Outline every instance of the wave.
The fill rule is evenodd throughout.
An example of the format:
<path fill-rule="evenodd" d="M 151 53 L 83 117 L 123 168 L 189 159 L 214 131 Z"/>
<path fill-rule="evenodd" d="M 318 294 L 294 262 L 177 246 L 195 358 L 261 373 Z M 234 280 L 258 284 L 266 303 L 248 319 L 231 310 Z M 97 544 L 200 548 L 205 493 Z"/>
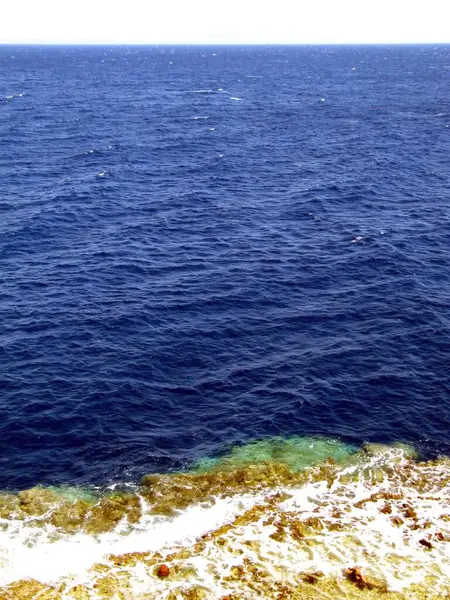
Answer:
<path fill-rule="evenodd" d="M 0 496 L 0 598 L 163 598 L 169 600 L 215 598 L 351 598 L 363 596 L 390 598 L 441 598 L 450 591 L 449 561 L 450 557 L 450 459 L 420 462 L 413 447 L 400 444 L 390 446 L 366 445 L 358 449 L 334 439 L 318 438 L 275 438 L 232 449 L 226 456 L 196 464 L 189 472 L 147 475 L 135 489 L 110 489 L 106 493 L 78 488 L 37 488 Z"/>

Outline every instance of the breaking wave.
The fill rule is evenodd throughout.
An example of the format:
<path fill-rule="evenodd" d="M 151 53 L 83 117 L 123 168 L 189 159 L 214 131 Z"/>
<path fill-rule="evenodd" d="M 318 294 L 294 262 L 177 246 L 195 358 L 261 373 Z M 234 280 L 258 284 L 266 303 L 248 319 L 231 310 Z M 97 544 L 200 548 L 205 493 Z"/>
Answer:
<path fill-rule="evenodd" d="M 146 476 L 134 490 L 110 490 L 103 494 L 79 488 L 35 488 L 0 497 L 1 549 L 0 598 L 121 598 L 152 599 L 323 598 L 381 597 L 386 598 L 441 598 L 450 591 L 449 561 L 450 557 L 450 459 L 420 462 L 412 445 L 366 445 L 358 449 L 331 438 L 275 438 L 238 447 L 220 459 L 199 462 L 193 471 Z"/>

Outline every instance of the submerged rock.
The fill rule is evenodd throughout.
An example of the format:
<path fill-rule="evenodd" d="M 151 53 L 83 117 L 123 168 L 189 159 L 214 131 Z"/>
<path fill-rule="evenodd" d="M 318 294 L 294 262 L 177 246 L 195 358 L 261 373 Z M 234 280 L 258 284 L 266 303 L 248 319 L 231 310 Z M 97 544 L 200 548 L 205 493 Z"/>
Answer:
<path fill-rule="evenodd" d="M 388 600 L 440 600 L 450 593 L 448 566 L 450 531 L 448 508 L 450 469 L 448 462 L 419 463 L 402 458 L 401 462 L 379 449 L 374 454 L 363 452 L 346 460 L 344 465 L 328 460 L 303 472 L 295 472 L 285 463 L 269 462 L 204 472 L 147 476 L 137 494 L 112 493 L 102 498 L 69 496 L 38 488 L 0 497 L 3 536 L 11 529 L 12 552 L 0 550 L 1 572 L 20 573 L 22 578 L 0 589 L 0 600 L 165 600 L 245 600 L 249 599 L 302 600 L 381 598 Z M 44 553 L 60 542 L 63 550 L 86 546 L 88 556 L 92 552 L 92 564 L 78 572 L 69 551 L 66 570 L 62 551 L 61 572 L 51 585 L 24 576 L 30 563 L 29 575 L 37 573 L 32 556 L 39 561 L 39 543 L 47 544 Z M 374 477 L 370 474 L 374 458 L 384 478 Z M 397 591 L 389 590 L 387 582 L 394 581 Z M 198 530 L 191 525 L 198 518 Z M 165 516 L 173 510 L 175 518 Z"/>
<path fill-rule="evenodd" d="M 62 499 L 54 492 L 50 490 L 38 487 L 19 492 L 17 496 L 19 501 L 20 509 L 29 515 L 40 516 L 47 512 L 50 508 L 62 503 Z"/>
<path fill-rule="evenodd" d="M 155 514 L 168 515 L 174 514 L 176 510 L 184 509 L 191 504 L 214 500 L 214 498 L 233 495 L 251 490 L 255 492 L 260 489 L 270 488 L 282 485 L 298 484 L 307 479 L 307 474 L 293 474 L 286 465 L 281 463 L 264 463 L 235 469 L 216 470 L 206 473 L 198 473 L 194 472 L 160 476 L 150 475 L 143 478 L 142 482 L 143 488 L 141 493 L 147 502 L 151 504 L 151 509 Z"/>
<path fill-rule="evenodd" d="M 87 512 L 84 522 L 84 529 L 89 533 L 100 533 L 110 531 L 115 528 L 122 519 L 126 520 L 130 523 L 137 523 L 141 516 L 141 505 L 138 497 L 130 494 L 116 494 L 103 498 Z"/>
<path fill-rule="evenodd" d="M 287 438 L 279 437 L 272 437 L 238 446 L 233 447 L 228 454 L 213 459 L 209 458 L 197 462 L 195 468 L 200 472 L 210 472 L 214 470 L 237 469 L 250 465 L 255 465 L 263 463 L 278 463 L 286 465 L 290 471 L 295 472 L 304 470 L 325 462 L 336 464 L 343 462 L 347 457 L 355 452 L 356 448 L 336 438 L 297 436 Z"/>

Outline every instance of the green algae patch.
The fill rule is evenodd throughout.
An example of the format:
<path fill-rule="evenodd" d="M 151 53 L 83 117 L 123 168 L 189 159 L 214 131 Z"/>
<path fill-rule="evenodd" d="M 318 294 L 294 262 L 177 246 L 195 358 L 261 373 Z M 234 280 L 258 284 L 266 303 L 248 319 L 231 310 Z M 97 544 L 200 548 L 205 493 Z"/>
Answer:
<path fill-rule="evenodd" d="M 419 463 L 407 447 L 372 445 L 340 459 L 329 455 L 329 445 L 323 444 L 325 458 L 296 471 L 286 462 L 274 462 L 274 456 L 286 456 L 284 443 L 264 461 L 214 470 L 147 476 L 137 494 L 113 492 L 89 502 L 72 496 L 65 498 L 53 490 L 37 488 L 0 497 L 6 511 L 22 512 L 25 522 L 11 527 L 13 553 L 3 558 L 11 561 L 11 573 L 18 578 L 0 588 L 0 600 L 91 600 L 107 599 L 162 600 L 241 600 L 252 598 L 284 600 L 330 599 L 435 600 L 450 597 L 448 562 L 450 538 L 448 499 L 450 487 L 450 461 L 446 459 Z M 75 543 L 86 543 L 87 552 L 98 546 L 104 548 L 82 567 L 81 578 L 74 578 L 71 566 L 47 582 L 35 581 L 37 569 L 28 570 L 14 550 L 17 532 L 25 534 L 30 526 L 34 545 L 40 539 L 46 544 L 63 543 L 61 557 L 70 532 L 81 532 Z M 187 520 L 152 518 L 150 514 L 165 515 L 195 504 L 188 519 L 196 527 L 183 535 Z M 36 523 L 46 523 L 61 529 L 53 538 L 53 527 L 36 530 Z M 28 533 L 22 538 L 28 553 L 32 550 Z M 203 515 L 215 515 L 210 525 L 203 526 Z M 173 527 L 177 534 L 176 541 L 164 532 Z M 40 514 L 35 521 L 27 516 L 33 510 Z M 35 560 L 41 560 L 36 546 Z"/>
<path fill-rule="evenodd" d="M 215 470 L 234 469 L 252 464 L 269 463 L 278 463 L 286 465 L 293 472 L 298 472 L 328 461 L 340 463 L 344 462 L 346 458 L 356 452 L 358 449 L 335 438 L 294 436 L 289 438 L 277 437 L 268 438 L 232 448 L 228 454 L 214 458 L 205 458 L 198 461 L 194 465 L 194 470 L 198 472 L 206 472 Z"/>
<path fill-rule="evenodd" d="M 67 486 L 50 486 L 45 488 L 54 493 L 62 499 L 71 502 L 81 501 L 93 504 L 98 500 L 98 495 L 91 490 L 87 488 L 71 486 Z"/>

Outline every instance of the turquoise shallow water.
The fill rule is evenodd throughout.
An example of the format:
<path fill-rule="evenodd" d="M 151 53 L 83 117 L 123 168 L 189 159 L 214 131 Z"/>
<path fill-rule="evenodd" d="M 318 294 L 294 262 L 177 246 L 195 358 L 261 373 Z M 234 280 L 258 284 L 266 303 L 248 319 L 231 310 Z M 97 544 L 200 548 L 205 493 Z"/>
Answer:
<path fill-rule="evenodd" d="M 298 437 L 286 438 L 277 437 L 248 443 L 247 445 L 233 447 L 230 452 L 219 457 L 208 457 L 198 460 L 194 465 L 195 471 L 206 472 L 224 468 L 238 468 L 246 465 L 275 462 L 286 464 L 292 472 L 296 472 L 323 463 L 329 459 L 333 461 L 342 462 L 347 458 L 357 452 L 358 448 L 335 439 L 306 437 Z"/>

